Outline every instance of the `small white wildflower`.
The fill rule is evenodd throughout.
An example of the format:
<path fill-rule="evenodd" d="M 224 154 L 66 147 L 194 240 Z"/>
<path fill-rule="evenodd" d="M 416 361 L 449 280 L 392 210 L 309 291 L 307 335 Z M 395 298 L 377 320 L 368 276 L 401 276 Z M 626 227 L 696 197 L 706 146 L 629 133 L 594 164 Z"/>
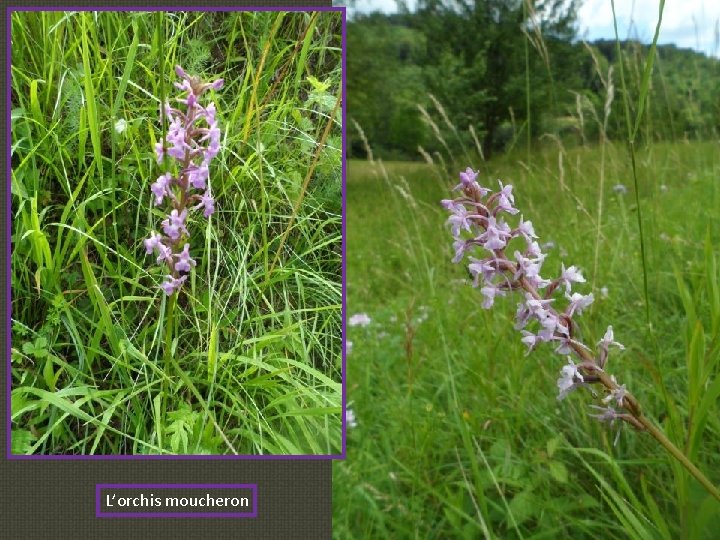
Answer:
<path fill-rule="evenodd" d="M 623 184 L 617 184 L 613 187 L 613 191 L 618 194 L 623 195 L 627 194 L 628 190 L 627 187 Z"/>
<path fill-rule="evenodd" d="M 115 122 L 114 127 L 116 133 L 121 134 L 127 129 L 127 124 L 126 120 L 122 119 L 120 119 Z"/>
<path fill-rule="evenodd" d="M 602 298 L 608 298 L 609 292 L 607 287 L 601 287 L 600 292 Z"/>
<path fill-rule="evenodd" d="M 354 412 L 351 408 L 347 408 L 346 411 L 346 423 L 347 427 L 352 429 L 353 428 L 357 427 L 357 422 L 356 417 Z"/>
<path fill-rule="evenodd" d="M 353 346 L 353 342 L 351 341 L 347 341 L 345 345 L 346 355 L 350 355 L 352 351 Z"/>
<path fill-rule="evenodd" d="M 371 318 L 365 313 L 358 313 L 353 315 L 349 318 L 348 323 L 351 326 L 368 326 L 371 322 Z"/>

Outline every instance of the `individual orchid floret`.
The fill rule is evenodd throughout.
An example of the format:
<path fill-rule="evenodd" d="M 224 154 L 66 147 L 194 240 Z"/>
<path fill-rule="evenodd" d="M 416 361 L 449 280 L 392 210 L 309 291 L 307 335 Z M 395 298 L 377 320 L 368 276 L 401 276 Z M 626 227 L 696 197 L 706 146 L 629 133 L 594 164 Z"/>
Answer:
<path fill-rule="evenodd" d="M 167 275 L 164 282 L 160 286 L 163 291 L 169 296 L 179 289 L 186 280 L 188 276 L 183 275 L 178 278 L 174 278 L 172 275 Z"/>
<path fill-rule="evenodd" d="M 531 241 L 533 242 L 528 241 L 525 253 L 527 257 L 536 258 L 544 258 L 547 256 L 543 254 L 541 246 L 535 241 Z"/>
<path fill-rule="evenodd" d="M 474 277 L 473 286 L 477 288 L 480 284 L 480 279 L 482 278 L 484 283 L 485 282 L 491 283 L 494 277 L 500 273 L 497 260 L 487 259 L 481 260 L 470 257 L 471 262 L 468 266 L 468 269 L 471 275 Z"/>
<path fill-rule="evenodd" d="M 522 330 L 523 338 L 522 336 L 521 342 L 528 346 L 527 354 L 529 354 L 541 341 L 537 335 L 525 330 Z"/>
<path fill-rule="evenodd" d="M 503 186 L 503 182 L 499 182 L 501 190 L 494 196 L 497 196 L 496 208 L 495 212 L 503 211 L 512 214 L 518 213 L 518 210 L 514 206 L 514 197 L 512 194 L 512 185 Z"/>
<path fill-rule="evenodd" d="M 455 205 L 453 213 L 448 219 L 448 223 L 451 227 L 452 235 L 457 238 L 460 234 L 461 230 L 465 230 L 471 233 L 471 224 L 470 220 L 471 214 L 468 213 L 464 206 L 460 205 Z"/>
<path fill-rule="evenodd" d="M 164 140 L 161 140 L 155 144 L 155 149 L 156 157 L 158 165 L 161 165 L 163 161 L 166 154 L 166 148 L 165 150 Z"/>
<path fill-rule="evenodd" d="M 598 342 L 598 346 L 607 350 L 611 346 L 615 346 L 621 350 L 624 350 L 624 347 L 621 343 L 614 341 L 614 334 L 612 326 L 608 326 L 605 334 L 602 339 Z"/>
<path fill-rule="evenodd" d="M 209 169 L 207 163 L 203 163 L 198 167 L 193 167 L 187 171 L 189 183 L 196 189 L 206 189 L 206 182 L 209 176 Z"/>
<path fill-rule="evenodd" d="M 589 416 L 596 419 L 602 423 L 606 423 L 611 426 L 618 420 L 626 420 L 635 425 L 633 418 L 625 414 L 620 413 L 612 407 L 603 407 L 595 405 L 589 405 L 594 409 L 598 410 L 598 414 L 590 414 Z M 620 436 L 621 430 L 618 429 L 612 446 L 616 446 Z"/>
<path fill-rule="evenodd" d="M 540 321 L 545 320 L 550 314 L 549 308 L 554 299 L 537 299 L 527 292 L 525 294 L 525 301 L 518 304 L 518 309 L 516 315 L 516 324 L 515 328 L 519 330 L 526 327 L 529 322 L 534 319 Z"/>
<path fill-rule="evenodd" d="M 204 208 L 203 214 L 205 218 L 209 218 L 215 211 L 214 200 L 211 196 L 206 193 L 201 196 L 201 202 L 199 206 Z"/>
<path fill-rule="evenodd" d="M 154 250 L 158 248 L 163 237 L 159 234 L 153 231 L 151 234 L 150 238 L 144 240 L 144 245 L 146 249 L 147 254 L 152 254 Z"/>
<path fill-rule="evenodd" d="M 606 422 L 611 424 L 620 417 L 618 413 L 614 408 L 610 407 L 603 407 L 595 405 L 589 405 L 600 412 L 597 414 L 593 414 L 589 415 L 589 416 L 598 420 L 601 422 Z"/>
<path fill-rule="evenodd" d="M 157 247 L 158 252 L 158 256 L 156 261 L 159 265 L 164 261 L 169 262 L 167 263 L 172 263 L 173 257 L 172 249 L 168 246 L 160 242 Z"/>
<path fill-rule="evenodd" d="M 492 285 L 486 285 L 488 286 L 482 287 L 481 292 L 485 298 L 482 303 L 482 307 L 486 309 L 490 309 L 493 305 L 495 297 L 498 296 L 505 296 L 505 291 L 499 287 Z"/>
<path fill-rule="evenodd" d="M 577 387 L 579 383 L 583 383 L 584 379 L 582 375 L 578 370 L 577 367 L 568 356 L 568 363 L 561 370 L 561 374 L 557 381 L 557 385 L 559 390 L 558 400 L 561 400 L 565 398 L 567 394 Z"/>
<path fill-rule="evenodd" d="M 485 248 L 489 250 L 497 250 L 502 249 L 507 245 L 507 241 L 513 236 L 510 233 L 510 228 L 505 222 L 496 220 L 494 216 L 489 216 L 487 219 L 486 232 L 478 238 L 478 239 Z"/>
<path fill-rule="evenodd" d="M 599 356 L 598 357 L 598 363 L 602 368 L 606 364 L 610 346 L 614 346 L 621 350 L 624 350 L 624 347 L 621 343 L 614 341 L 614 336 L 612 326 L 608 326 L 607 330 L 604 336 L 598 343 Z"/>
<path fill-rule="evenodd" d="M 535 283 L 536 288 L 541 284 L 542 279 L 539 273 L 541 268 L 543 258 L 531 259 L 526 257 L 518 251 L 515 251 L 514 256 L 518 264 L 517 270 L 514 275 L 514 279 L 518 279 L 519 277 L 523 276 Z"/>
<path fill-rule="evenodd" d="M 190 244 L 186 243 L 183 250 L 180 254 L 174 255 L 177 259 L 175 266 L 175 271 L 187 273 L 190 272 L 192 267 L 196 266 L 196 261 L 190 258 L 189 251 Z"/>
<path fill-rule="evenodd" d="M 455 240 L 453 243 L 453 249 L 455 254 L 452 260 L 452 262 L 456 264 L 461 261 L 464 255 L 466 249 L 469 247 L 466 241 L 462 240 Z"/>
<path fill-rule="evenodd" d="M 579 293 L 573 293 L 569 298 L 570 302 L 566 310 L 566 316 L 571 317 L 577 312 L 578 316 L 588 307 L 593 303 L 594 297 L 592 293 L 587 295 L 583 295 Z"/>
<path fill-rule="evenodd" d="M 586 281 L 579 270 L 575 266 L 571 266 L 566 269 L 563 263 L 561 275 L 559 279 L 560 283 L 564 284 L 566 288 L 566 293 L 569 294 L 571 290 L 571 283 L 574 282 L 579 283 L 583 283 Z"/>
<path fill-rule="evenodd" d="M 166 139 L 170 146 L 167 150 L 168 155 L 179 160 L 184 160 L 189 152 L 193 148 L 187 143 L 186 139 L 188 138 L 186 128 L 185 126 L 180 118 L 176 118 L 170 125 Z"/>
<path fill-rule="evenodd" d="M 622 385 L 617 385 L 615 388 L 611 389 L 609 394 L 603 399 L 603 403 L 608 403 L 614 400 L 620 407 L 625 406 L 623 402 L 628 392 L 627 391 L 626 387 L 623 383 Z M 610 376 L 612 381 L 617 384 L 617 382 L 614 376 Z"/>
<path fill-rule="evenodd" d="M 460 184 L 455 186 L 454 190 L 467 189 L 471 189 L 474 187 L 480 188 L 476 181 L 476 179 L 479 173 L 472 170 L 469 166 L 465 171 L 459 174 L 460 180 Z"/>
<path fill-rule="evenodd" d="M 519 224 L 517 228 L 514 232 L 519 233 L 529 242 L 533 239 L 539 238 L 535 233 L 533 225 L 531 221 L 525 221 L 521 215 Z"/>
<path fill-rule="evenodd" d="M 169 189 L 173 179 L 171 173 L 165 173 L 158 178 L 151 186 L 151 190 L 155 197 L 155 206 L 162 204 L 165 196 L 170 195 Z"/>
<path fill-rule="evenodd" d="M 161 223 L 164 233 L 172 240 L 178 240 L 183 233 L 187 234 L 188 232 L 185 224 L 185 220 L 187 216 L 187 209 L 183 209 L 179 214 L 177 209 L 172 209 L 170 216 Z"/>

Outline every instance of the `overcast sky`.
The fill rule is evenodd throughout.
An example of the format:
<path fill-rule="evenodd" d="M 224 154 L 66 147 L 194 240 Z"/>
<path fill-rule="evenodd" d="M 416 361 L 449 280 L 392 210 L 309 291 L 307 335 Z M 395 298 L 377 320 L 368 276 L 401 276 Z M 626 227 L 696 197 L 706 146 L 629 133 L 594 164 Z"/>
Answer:
<path fill-rule="evenodd" d="M 666 0 L 661 28 L 659 43 L 674 43 L 678 46 L 700 50 L 709 55 L 719 56 L 718 47 L 715 42 L 716 25 L 720 24 L 720 0 Z M 648 43 L 652 40 L 658 13 L 658 0 L 616 0 L 616 11 L 618 18 L 618 30 L 621 38 L 627 37 L 630 28 L 630 35 Z M 580 36 L 590 40 L 601 38 L 614 38 L 613 22 L 610 0 L 584 0 L 579 13 Z M 356 0 L 356 8 L 348 10 L 367 12 L 379 10 L 388 13 L 397 11 L 395 0 Z M 415 0 L 407 0 L 408 5 L 414 5 Z"/>

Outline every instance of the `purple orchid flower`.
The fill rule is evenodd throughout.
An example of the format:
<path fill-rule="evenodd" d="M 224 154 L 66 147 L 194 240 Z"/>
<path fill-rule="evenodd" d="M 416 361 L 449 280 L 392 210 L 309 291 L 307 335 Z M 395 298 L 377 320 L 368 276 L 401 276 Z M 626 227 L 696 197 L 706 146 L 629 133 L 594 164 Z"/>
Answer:
<path fill-rule="evenodd" d="M 209 190 L 210 165 L 221 149 L 222 133 L 218 125 L 216 104 L 211 101 L 203 106 L 201 98 L 209 90 L 219 90 L 225 84 L 222 78 L 210 83 L 203 82 L 197 77 L 188 75 L 180 66 L 175 66 L 175 72 L 182 81 L 174 85 L 182 94 L 175 100 L 181 105 L 174 107 L 168 102 L 160 105 L 161 114 L 169 121 L 167 134 L 155 144 L 154 151 L 158 164 L 163 164 L 166 158 L 173 158 L 177 165 L 178 173 L 165 172 L 151 186 L 155 207 L 168 201 L 171 205 L 168 215 L 161 223 L 163 235 L 153 231 L 144 244 L 147 254 L 158 253 L 157 264 L 167 264 L 170 272 L 159 287 L 169 296 L 178 291 L 186 280 L 189 273 L 196 263 L 190 256 L 189 232 L 188 228 L 189 210 L 203 209 L 203 216 L 208 219 L 215 211 L 215 201 Z"/>

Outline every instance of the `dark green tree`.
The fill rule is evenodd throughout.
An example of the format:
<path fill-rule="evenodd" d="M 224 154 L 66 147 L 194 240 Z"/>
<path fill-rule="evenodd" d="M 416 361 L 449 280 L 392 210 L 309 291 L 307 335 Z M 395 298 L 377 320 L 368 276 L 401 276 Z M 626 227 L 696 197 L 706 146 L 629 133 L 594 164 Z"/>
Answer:
<path fill-rule="evenodd" d="M 570 102 L 571 96 L 557 93 L 554 80 L 564 80 L 566 62 L 556 56 L 567 53 L 567 46 L 576 35 L 576 0 L 550 0 L 532 3 L 519 0 L 420 0 L 417 12 L 410 17 L 413 26 L 427 36 L 435 36 L 428 52 L 427 86 L 444 104 L 459 129 L 466 130 L 470 124 L 483 135 L 484 146 L 489 150 L 502 144 L 499 129 L 513 118 L 527 127 L 528 123 L 532 134 L 538 133 L 544 115 L 558 111 L 558 99 Z M 452 84 L 448 82 L 446 74 L 449 56 L 459 65 L 455 78 L 460 80 Z"/>
<path fill-rule="evenodd" d="M 417 108 L 428 100 L 424 82 L 423 67 L 426 61 L 427 39 L 422 33 L 402 25 L 402 18 L 374 14 L 354 21 L 348 28 L 347 82 L 348 108 L 351 124 L 348 129 L 350 154 L 354 156 L 365 156 L 365 151 L 354 122 L 360 126 L 373 146 L 388 155 L 407 158 L 417 156 L 417 148 L 425 139 L 426 130 Z"/>

